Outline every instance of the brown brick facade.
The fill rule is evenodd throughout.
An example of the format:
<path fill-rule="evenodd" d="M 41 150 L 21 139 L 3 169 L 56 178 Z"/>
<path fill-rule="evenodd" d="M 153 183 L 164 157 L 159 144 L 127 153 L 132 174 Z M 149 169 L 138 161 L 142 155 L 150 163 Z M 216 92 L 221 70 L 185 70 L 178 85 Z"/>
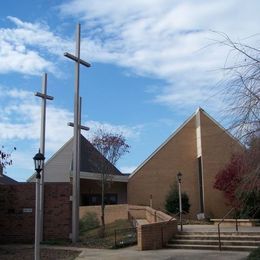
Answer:
<path fill-rule="evenodd" d="M 228 209 L 223 194 L 217 190 L 213 188 L 215 177 L 219 170 L 221 170 L 230 159 L 232 154 L 242 149 L 242 146 L 200 108 L 195 114 L 162 145 L 139 167 L 129 179 L 128 184 L 128 203 L 138 205 L 149 205 L 149 199 L 151 194 L 153 199 L 152 204 L 154 209 L 164 209 L 166 197 L 172 184 L 176 183 L 176 176 L 178 172 L 182 172 L 182 190 L 188 194 L 191 206 L 190 211 L 190 217 L 195 218 L 197 214 L 201 212 L 202 197 L 203 199 L 205 216 L 219 218 L 224 216 Z M 203 173 L 202 176 L 202 193 L 200 189 L 198 158 L 201 153 Z M 199 122 L 197 119 L 198 113 L 200 117 Z"/>
<path fill-rule="evenodd" d="M 183 174 L 183 184 L 185 184 L 185 190 L 188 194 L 192 206 L 191 211 L 194 216 L 199 210 L 197 176 L 196 152 L 195 119 L 192 119 L 164 146 L 149 160 L 129 179 L 128 186 L 128 203 L 138 205 L 149 205 L 150 193 L 153 199 L 153 208 L 158 209 L 164 209 L 165 199 L 170 189 L 170 186 L 176 182 L 176 175 L 180 170 Z"/>
<path fill-rule="evenodd" d="M 0 243 L 23 242 L 33 242 L 34 238 L 35 210 L 35 183 L 22 183 L 24 184 L 12 185 L 0 185 Z M 45 198 L 44 221 L 44 240 L 50 240 L 69 239 L 69 235 L 71 232 L 71 203 L 70 199 L 71 191 L 71 183 L 45 183 Z"/>
<path fill-rule="evenodd" d="M 217 189 L 213 189 L 216 174 L 229 162 L 232 155 L 233 154 L 241 150 L 242 148 L 238 142 L 229 135 L 227 131 L 219 127 L 215 123 L 202 113 L 201 114 L 202 154 L 203 166 L 203 173 L 205 200 L 205 211 L 206 215 L 219 218 L 223 217 L 227 213 L 229 209 L 226 203 L 223 193 Z"/>

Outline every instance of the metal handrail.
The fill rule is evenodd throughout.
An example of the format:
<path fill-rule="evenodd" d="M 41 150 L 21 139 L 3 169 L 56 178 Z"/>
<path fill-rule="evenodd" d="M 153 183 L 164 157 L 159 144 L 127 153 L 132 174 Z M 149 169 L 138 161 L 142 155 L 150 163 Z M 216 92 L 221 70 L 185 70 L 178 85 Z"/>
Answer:
<path fill-rule="evenodd" d="M 175 214 L 174 215 L 166 210 L 164 210 L 165 212 L 171 216 L 172 216 L 170 220 L 167 221 L 166 224 L 172 220 L 172 219 L 176 218 L 177 220 L 177 216 L 181 214 L 181 212 L 179 212 Z M 183 231 L 183 226 L 182 228 L 183 224 L 181 219 L 180 223 L 181 227 L 181 231 Z M 189 212 L 182 210 L 182 213 L 186 214 L 190 213 Z M 160 210 L 162 211 L 161 208 Z"/>
<path fill-rule="evenodd" d="M 226 213 L 222 219 L 218 224 L 218 236 L 219 248 L 220 252 L 222 249 L 221 244 L 220 229 L 220 224 L 224 222 L 225 218 L 234 210 L 236 210 L 236 208 L 232 207 L 234 208 L 232 208 Z M 236 230 L 238 233 L 238 226 L 237 217 L 235 218 L 236 222 Z"/>

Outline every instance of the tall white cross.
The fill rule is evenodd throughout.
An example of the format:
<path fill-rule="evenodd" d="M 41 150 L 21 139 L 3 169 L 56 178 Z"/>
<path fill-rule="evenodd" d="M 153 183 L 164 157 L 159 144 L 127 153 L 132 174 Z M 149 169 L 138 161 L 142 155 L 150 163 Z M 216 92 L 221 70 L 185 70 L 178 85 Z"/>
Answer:
<path fill-rule="evenodd" d="M 36 208 L 40 210 L 36 210 L 35 223 L 35 255 L 38 260 L 39 258 L 39 253 L 40 255 L 39 249 L 40 241 L 44 240 L 43 239 L 43 230 L 44 208 L 44 164 L 43 167 L 40 180 L 36 184 L 36 189 L 39 190 L 36 194 L 37 198 L 36 199 Z M 42 93 L 38 92 L 35 93 L 35 96 L 39 97 L 42 99 L 41 108 L 41 120 L 40 141 L 40 151 L 45 157 L 45 140 L 46 118 L 46 101 L 48 100 L 52 100 L 55 98 L 54 97 L 47 95 L 47 73 L 43 73 L 42 84 Z M 37 186 L 39 185 L 40 187 Z"/>
<path fill-rule="evenodd" d="M 81 130 L 89 131 L 90 130 L 89 127 L 81 125 L 81 120 L 82 102 L 82 97 L 80 97 L 79 110 L 79 115 L 78 120 L 79 118 L 78 127 L 78 133 L 79 131 L 78 138 L 78 163 L 77 163 L 79 167 L 79 180 L 80 178 L 80 174 L 81 156 Z M 78 183 L 77 181 L 77 195 L 80 200 L 80 179 Z M 70 122 L 69 121 L 68 126 L 74 127 L 74 123 Z M 72 167 L 73 165 L 73 160 L 72 162 Z"/>
<path fill-rule="evenodd" d="M 80 64 L 86 67 L 90 67 L 91 65 L 80 58 L 80 24 L 77 25 L 76 40 L 76 51 L 75 56 L 66 52 L 64 56 L 74 61 L 75 61 L 75 78 L 74 101 L 74 127 L 73 150 L 73 176 L 72 199 L 72 242 L 77 242 L 79 237 L 79 195 L 80 191 L 79 190 L 80 176 L 79 153 L 79 96 L 79 80 Z"/>

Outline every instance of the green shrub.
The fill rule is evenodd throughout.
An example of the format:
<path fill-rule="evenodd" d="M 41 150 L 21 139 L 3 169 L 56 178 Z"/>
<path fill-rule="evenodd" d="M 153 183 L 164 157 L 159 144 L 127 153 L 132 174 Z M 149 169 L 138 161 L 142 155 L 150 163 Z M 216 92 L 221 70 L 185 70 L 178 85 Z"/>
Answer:
<path fill-rule="evenodd" d="M 249 260 L 259 260 L 260 258 L 260 247 L 258 247 L 258 248 L 252 251 L 247 258 Z"/>
<path fill-rule="evenodd" d="M 168 212 L 175 214 L 179 213 L 179 194 L 176 185 L 172 185 L 168 194 L 166 197 L 165 208 Z M 190 208 L 189 200 L 188 196 L 184 191 L 182 194 L 182 209 L 183 213 L 188 213 Z"/>
<path fill-rule="evenodd" d="M 80 219 L 79 226 L 80 232 L 81 234 L 92 229 L 98 228 L 100 224 L 96 214 L 97 213 L 89 212 L 85 214 L 81 220 Z"/>

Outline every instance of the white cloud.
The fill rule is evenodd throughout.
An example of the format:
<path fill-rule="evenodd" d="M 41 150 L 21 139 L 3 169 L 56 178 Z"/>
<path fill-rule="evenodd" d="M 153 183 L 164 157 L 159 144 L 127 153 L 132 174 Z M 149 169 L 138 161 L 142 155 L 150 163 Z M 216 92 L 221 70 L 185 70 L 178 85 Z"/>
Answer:
<path fill-rule="evenodd" d="M 218 82 L 222 75 L 221 71 L 216 70 L 223 67 L 228 51 L 223 45 L 220 49 L 217 45 L 207 46 L 213 43 L 212 39 L 220 39 L 218 35 L 211 32 L 213 30 L 227 33 L 236 40 L 257 33 L 260 20 L 258 13 L 260 2 L 256 0 L 249 4 L 245 1 L 225 0 L 213 1 L 193 0 L 182 1 L 160 0 L 138 0 L 122 2 L 118 0 L 103 1 L 99 0 L 71 0 L 60 6 L 61 13 L 66 16 L 71 15 L 86 22 L 82 28 L 86 28 L 86 36 L 83 40 L 84 45 L 89 48 L 83 48 L 83 55 L 102 62 L 110 62 L 130 68 L 140 75 L 150 75 L 166 80 L 166 87 L 156 96 L 155 101 L 175 106 L 185 102 L 186 106 L 198 104 L 208 95 L 212 86 Z M 217 104 L 211 99 L 210 104 L 213 108 Z"/>
<path fill-rule="evenodd" d="M 107 132 L 121 134 L 127 139 L 134 139 L 138 138 L 142 129 L 142 127 L 141 125 L 135 126 L 130 127 L 125 125 L 114 125 L 110 123 L 104 122 L 93 121 L 90 121 L 86 122 L 86 125 L 90 127 L 90 133 L 89 131 L 87 135 L 90 139 L 97 130 L 103 129 L 107 131 Z"/>
<path fill-rule="evenodd" d="M 38 99 L 34 95 L 34 93 L 28 91 L 16 89 L 6 89 L 1 87 L 1 92 L 0 99 L 5 100 L 6 104 L 2 106 L 0 115 L 1 121 L 0 126 L 1 130 L 0 135 L 0 140 L 12 139 L 21 140 L 33 140 L 34 143 L 39 139 L 40 131 L 40 104 Z M 72 113 L 71 113 L 65 109 L 55 107 L 51 104 L 47 104 L 46 137 L 46 146 L 48 146 L 49 151 L 53 151 L 65 141 L 69 139 L 71 135 L 71 129 L 65 125 L 72 117 Z"/>
<path fill-rule="evenodd" d="M 220 39 L 218 35 L 211 32 L 213 30 L 227 33 L 237 41 L 258 32 L 260 2 L 255 0 L 250 4 L 241 0 L 221 0 L 217 1 L 195 0 L 177 1 L 167 0 L 139 0 L 127 1 L 123 4 L 118 0 L 103 1 L 99 0 L 70 0 L 59 6 L 62 16 L 73 16 L 83 21 L 82 31 L 82 55 L 86 60 L 117 64 L 128 68 L 140 75 L 147 75 L 165 80 L 165 87 L 154 97 L 154 101 L 174 107 L 184 103 L 188 106 L 200 105 L 206 95 L 211 95 L 210 90 L 222 76 L 222 72 L 216 69 L 223 68 L 228 50 L 213 43 L 212 39 Z M 74 51 L 74 40 L 60 35 L 50 29 L 47 24 L 26 22 L 11 16 L 7 18 L 16 26 L 12 28 L 0 28 L 0 73 L 17 72 L 33 75 L 39 74 L 44 70 L 58 74 L 57 57 L 62 57 L 64 51 Z M 208 104 L 212 107 L 217 105 L 213 99 Z M 248 38 L 246 42 L 251 43 L 257 38 Z M 192 92 L 196 98 L 190 98 Z"/>
<path fill-rule="evenodd" d="M 26 49 L 24 45 L 18 45 L 9 42 L 4 39 L 0 35 L 0 46 L 1 44 L 0 53 L 0 73 L 17 72 L 24 73 L 22 74 L 36 75 L 45 70 L 53 72 L 55 70 L 53 64 L 42 57 L 35 51 L 30 50 Z M 1 35 L 1 29 L 0 32 Z"/>
<path fill-rule="evenodd" d="M 0 108 L 0 144 L 5 144 L 11 142 L 16 144 L 18 149 L 14 156 L 15 156 L 16 165 L 21 162 L 21 167 L 26 169 L 31 166 L 31 156 L 26 156 L 29 154 L 33 155 L 39 146 L 40 128 L 40 104 L 39 99 L 36 98 L 32 92 L 13 88 L 8 89 L 0 85 L 0 101 L 2 105 Z M 67 123 L 73 121 L 73 114 L 66 109 L 54 106 L 52 103 L 48 102 L 46 116 L 46 154 L 50 155 L 55 152 L 67 141 L 72 137 L 73 133 L 72 128 L 67 126 Z M 139 136 L 141 128 L 141 126 L 114 125 L 110 123 L 104 123 L 96 121 L 88 121 L 84 123 L 91 128 L 87 135 L 90 139 L 96 130 L 102 128 L 112 132 L 121 133 L 128 139 L 133 139 Z M 20 143 L 21 147 L 19 147 L 19 142 L 22 142 L 26 140 L 26 147 Z M 27 154 L 22 156 L 18 151 L 23 148 L 23 154 Z"/>
<path fill-rule="evenodd" d="M 52 56 L 58 56 L 62 57 L 65 50 L 71 50 L 72 46 L 70 41 L 54 34 L 47 25 L 36 23 L 32 23 L 24 22 L 17 18 L 9 16 L 8 19 L 17 27 L 13 28 L 0 28 L 0 73 L 17 72 L 30 75 L 38 75 L 45 71 L 57 74 L 59 71 L 57 65 Z"/>
<path fill-rule="evenodd" d="M 138 167 L 136 166 L 122 166 L 120 167 L 119 168 L 122 173 L 131 173 Z"/>

